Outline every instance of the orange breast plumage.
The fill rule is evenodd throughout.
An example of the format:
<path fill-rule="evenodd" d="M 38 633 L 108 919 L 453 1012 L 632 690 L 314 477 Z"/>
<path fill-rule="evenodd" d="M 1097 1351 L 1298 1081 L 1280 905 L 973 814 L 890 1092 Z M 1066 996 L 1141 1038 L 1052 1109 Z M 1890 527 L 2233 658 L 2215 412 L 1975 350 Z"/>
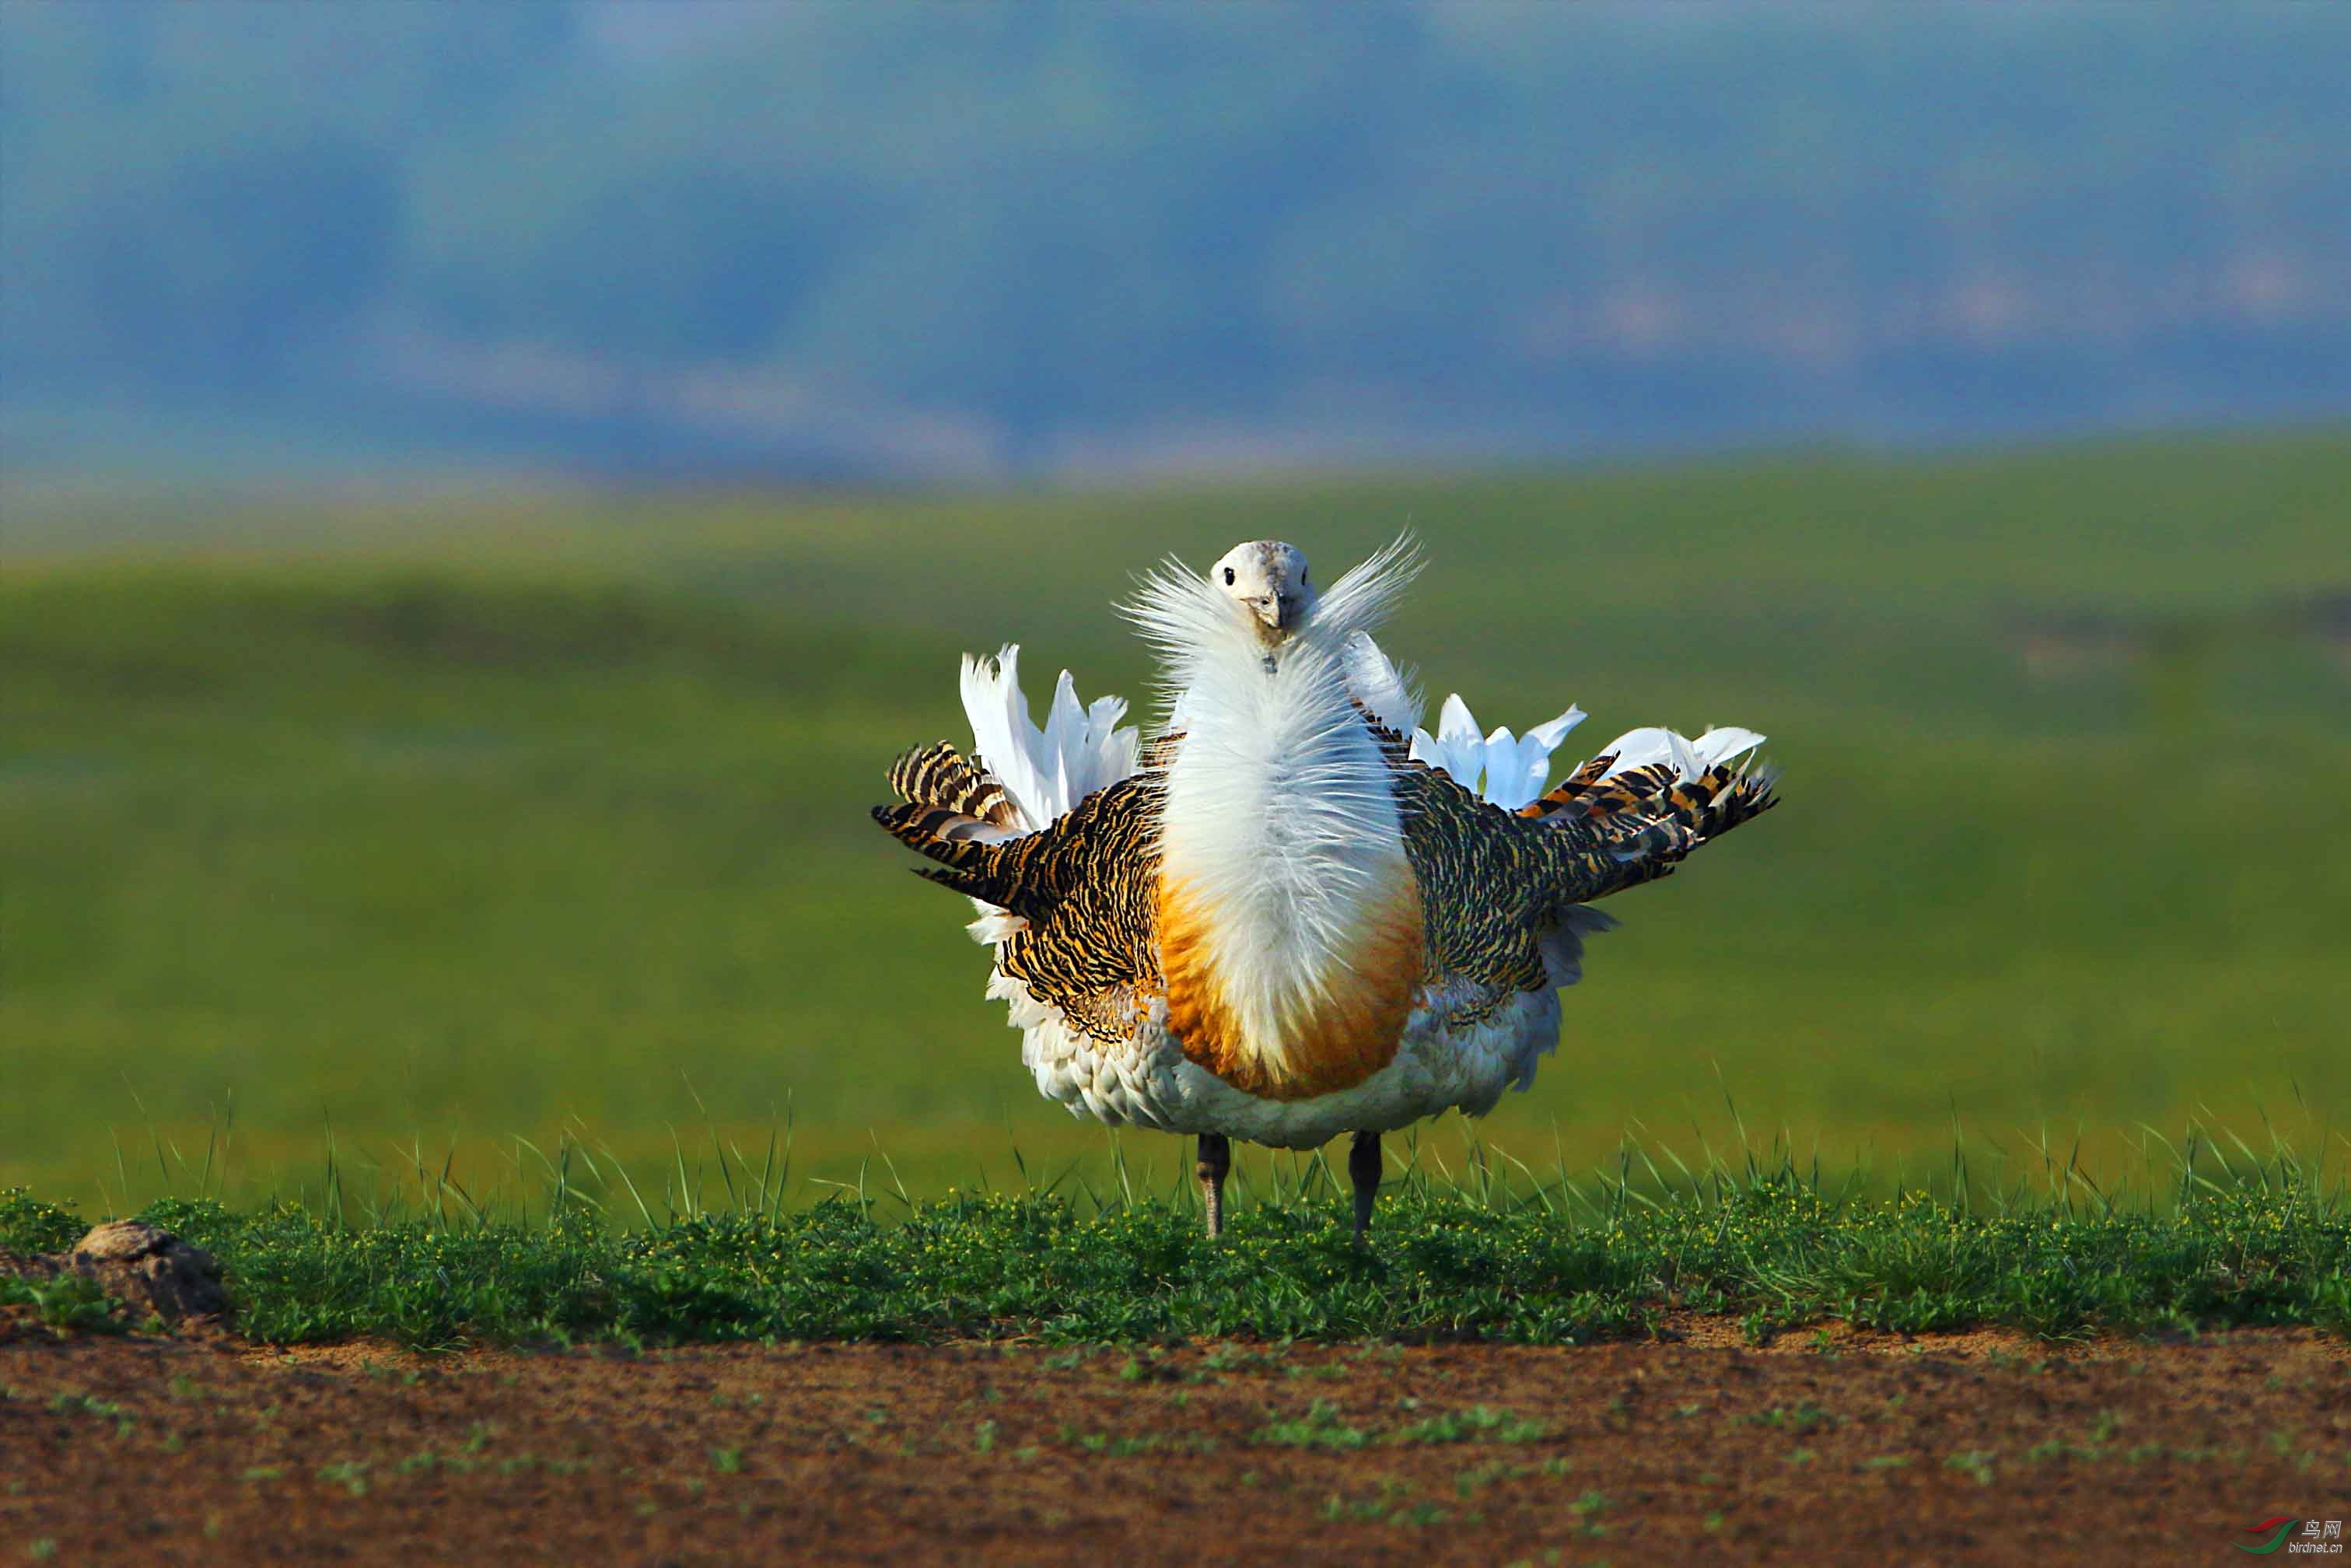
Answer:
<path fill-rule="evenodd" d="M 1156 914 L 1169 1027 L 1188 1060 L 1245 1093 L 1277 1101 L 1304 1100 L 1353 1088 L 1390 1064 L 1419 992 L 1423 941 L 1419 894 L 1407 870 L 1388 895 L 1366 909 L 1357 935 L 1320 977 L 1302 983 L 1277 1007 L 1244 1008 L 1234 995 L 1227 965 L 1219 962 L 1216 908 L 1174 878 L 1163 884 Z"/>

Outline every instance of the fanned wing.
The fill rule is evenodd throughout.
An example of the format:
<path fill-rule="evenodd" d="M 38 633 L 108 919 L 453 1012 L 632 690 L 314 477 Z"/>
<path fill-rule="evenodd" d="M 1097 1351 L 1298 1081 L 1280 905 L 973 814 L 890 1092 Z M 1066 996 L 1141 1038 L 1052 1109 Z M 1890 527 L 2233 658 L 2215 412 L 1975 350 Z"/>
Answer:
<path fill-rule="evenodd" d="M 1614 923 L 1583 904 L 1667 874 L 1699 845 L 1776 804 L 1768 777 L 1718 762 L 1687 778 L 1669 762 L 1608 776 L 1609 758 L 1585 764 L 1558 789 L 1515 813 L 1478 797 L 1448 773 L 1411 758 L 1399 735 L 1379 730 L 1392 765 L 1405 822 L 1405 848 L 1422 893 L 1426 980 L 1452 998 L 1452 1019 L 1480 1018 L 1514 994 L 1573 979 L 1583 934 Z"/>
<path fill-rule="evenodd" d="M 936 831 L 936 805 L 917 800 L 872 812 L 882 827 L 935 863 L 918 873 L 1017 917 L 998 948 L 998 966 L 1097 1039 L 1117 1040 L 1131 1032 L 1135 1013 L 1162 988 L 1154 941 L 1159 864 L 1157 840 L 1163 792 L 1157 775 L 1145 772 L 1095 789 L 1045 829 L 1005 841 Z"/>

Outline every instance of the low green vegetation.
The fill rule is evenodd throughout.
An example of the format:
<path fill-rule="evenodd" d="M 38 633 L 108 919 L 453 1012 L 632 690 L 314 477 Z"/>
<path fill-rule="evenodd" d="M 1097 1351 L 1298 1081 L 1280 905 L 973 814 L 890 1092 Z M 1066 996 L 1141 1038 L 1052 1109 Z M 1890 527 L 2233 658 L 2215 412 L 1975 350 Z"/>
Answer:
<path fill-rule="evenodd" d="M 1144 1193 L 1082 1200 L 1029 1191 L 897 1202 L 840 1196 L 810 1206 L 673 1213 L 625 1230 L 606 1224 L 588 1193 L 543 1187 L 537 1210 L 450 1218 L 394 1195 L 359 1219 L 288 1204 L 240 1213 L 210 1199 L 164 1199 L 145 1215 L 219 1257 L 244 1333 L 272 1343 L 379 1336 L 424 1350 L 509 1342 L 613 1342 L 638 1348 L 693 1341 L 1019 1339 L 1141 1345 L 1196 1337 L 1498 1341 L 1552 1344 L 1667 1333 L 1673 1312 L 1733 1315 L 1758 1339 L 1826 1318 L 1901 1333 L 2001 1324 L 2055 1338 L 2096 1332 L 2194 1333 L 2243 1325 L 2301 1324 L 2351 1335 L 2351 1194 L 2281 1147 L 2270 1160 L 2182 1168 L 2170 1193 L 2095 1198 L 2063 1189 L 1976 1208 L 1914 1192 L 1889 1200 L 1827 1190 L 1792 1164 L 1720 1166 L 1649 1197 L 1632 1183 L 1455 1184 L 1413 1176 L 1389 1186 L 1370 1248 L 1353 1245 L 1327 1169 L 1237 1212 L 1221 1241 L 1207 1240 L 1193 1204 Z M 1394 1443 L 1521 1443 L 1541 1437 L 1541 1425 L 1487 1406 L 1423 1414 L 1374 1429 L 1322 1400 L 1259 1434 L 1260 1443 L 1329 1449 Z M 0 1248 L 28 1251 L 65 1245 L 80 1220 L 18 1191 L 0 1196 Z M 1804 1403 L 1745 1418 L 1798 1437 L 1836 1422 L 1833 1413 Z M 1147 1350 L 1124 1361 L 1122 1380 L 1151 1376 Z M 1202 1371 L 1249 1370 L 1229 1353 Z"/>
<path fill-rule="evenodd" d="M 1576 701 L 1593 715 L 1570 751 L 1646 722 L 1753 724 L 1786 770 L 1786 807 L 1612 907 L 1625 925 L 1594 943 L 1554 1061 L 1478 1130 L 1494 1160 L 1585 1171 L 1624 1144 L 1738 1146 L 1722 1089 L 1802 1159 L 1867 1168 L 1876 1188 L 1998 1189 L 2056 1164 L 2105 1191 L 2199 1124 L 2264 1145 L 2263 1112 L 2313 1151 L 2337 1138 L 2351 1003 L 2351 844 L 2325 805 L 2351 768 L 2351 658 L 2307 612 L 2351 580 L 2351 439 L 2313 435 L 2134 444 L 1898 462 L 1820 456 L 1496 478 L 1424 476 L 966 498 L 521 495 L 194 506 L 12 502 L 0 608 L 0 1178 L 103 1212 L 200 1192 L 251 1214 L 279 1199 L 329 1205 L 322 1142 L 346 1186 L 431 1187 L 436 1209 L 517 1192 L 565 1138 L 684 1212 L 705 1124 L 757 1156 L 771 1122 L 797 1124 L 785 1209 L 845 1192 L 1111 1188 L 1125 1160 L 1150 1191 L 1170 1190 L 1191 1155 L 1156 1134 L 1112 1140 L 1036 1097 L 955 899 L 921 882 L 865 818 L 900 747 L 967 732 L 955 695 L 956 655 L 1020 639 L 1032 698 L 1067 664 L 1085 692 L 1152 697 L 1144 655 L 1108 607 L 1162 553 L 1206 561 L 1240 537 L 1290 537 L 1331 571 L 1413 525 L 1430 564 L 1387 639 L 1437 700 L 1458 689 L 1484 724 L 1522 727 Z M 1424 1163 L 1464 1158 L 1457 1119 L 1423 1130 Z M 1279 1163 L 1243 1150 L 1242 1180 L 1269 1190 Z"/>

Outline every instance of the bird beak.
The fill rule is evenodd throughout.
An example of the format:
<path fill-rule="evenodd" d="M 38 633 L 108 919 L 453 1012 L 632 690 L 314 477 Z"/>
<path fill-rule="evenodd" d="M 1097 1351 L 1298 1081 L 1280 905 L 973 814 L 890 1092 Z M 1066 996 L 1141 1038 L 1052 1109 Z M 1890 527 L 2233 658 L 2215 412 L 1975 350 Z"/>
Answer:
<path fill-rule="evenodd" d="M 1261 623 L 1268 629 L 1283 632 L 1294 631 L 1300 622 L 1302 600 L 1297 595 L 1268 595 L 1255 596 L 1247 601 L 1254 611 Z"/>

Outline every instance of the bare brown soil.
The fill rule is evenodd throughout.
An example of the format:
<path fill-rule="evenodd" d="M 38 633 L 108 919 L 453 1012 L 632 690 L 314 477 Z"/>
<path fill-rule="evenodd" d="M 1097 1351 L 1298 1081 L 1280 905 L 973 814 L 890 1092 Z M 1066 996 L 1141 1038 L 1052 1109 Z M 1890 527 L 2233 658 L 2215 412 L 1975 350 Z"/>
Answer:
<path fill-rule="evenodd" d="M 857 1560 L 1436 1562 L 2236 1562 L 2243 1526 L 2278 1514 L 2351 1519 L 2351 1359 L 2342 1343 L 2303 1333 L 2240 1333 L 2193 1343 L 2106 1343 L 2063 1351 L 1997 1333 L 1915 1341 L 1831 1332 L 1750 1347 L 1730 1325 L 1691 1322 L 1672 1340 L 1583 1348 L 1196 1345 L 1138 1354 L 969 1344 L 935 1348 L 834 1345 L 482 1354 L 428 1359 L 367 1345 L 280 1354 L 224 1336 L 53 1339 L 19 1322 L 0 1354 L 0 1562 L 713 1563 Z"/>

